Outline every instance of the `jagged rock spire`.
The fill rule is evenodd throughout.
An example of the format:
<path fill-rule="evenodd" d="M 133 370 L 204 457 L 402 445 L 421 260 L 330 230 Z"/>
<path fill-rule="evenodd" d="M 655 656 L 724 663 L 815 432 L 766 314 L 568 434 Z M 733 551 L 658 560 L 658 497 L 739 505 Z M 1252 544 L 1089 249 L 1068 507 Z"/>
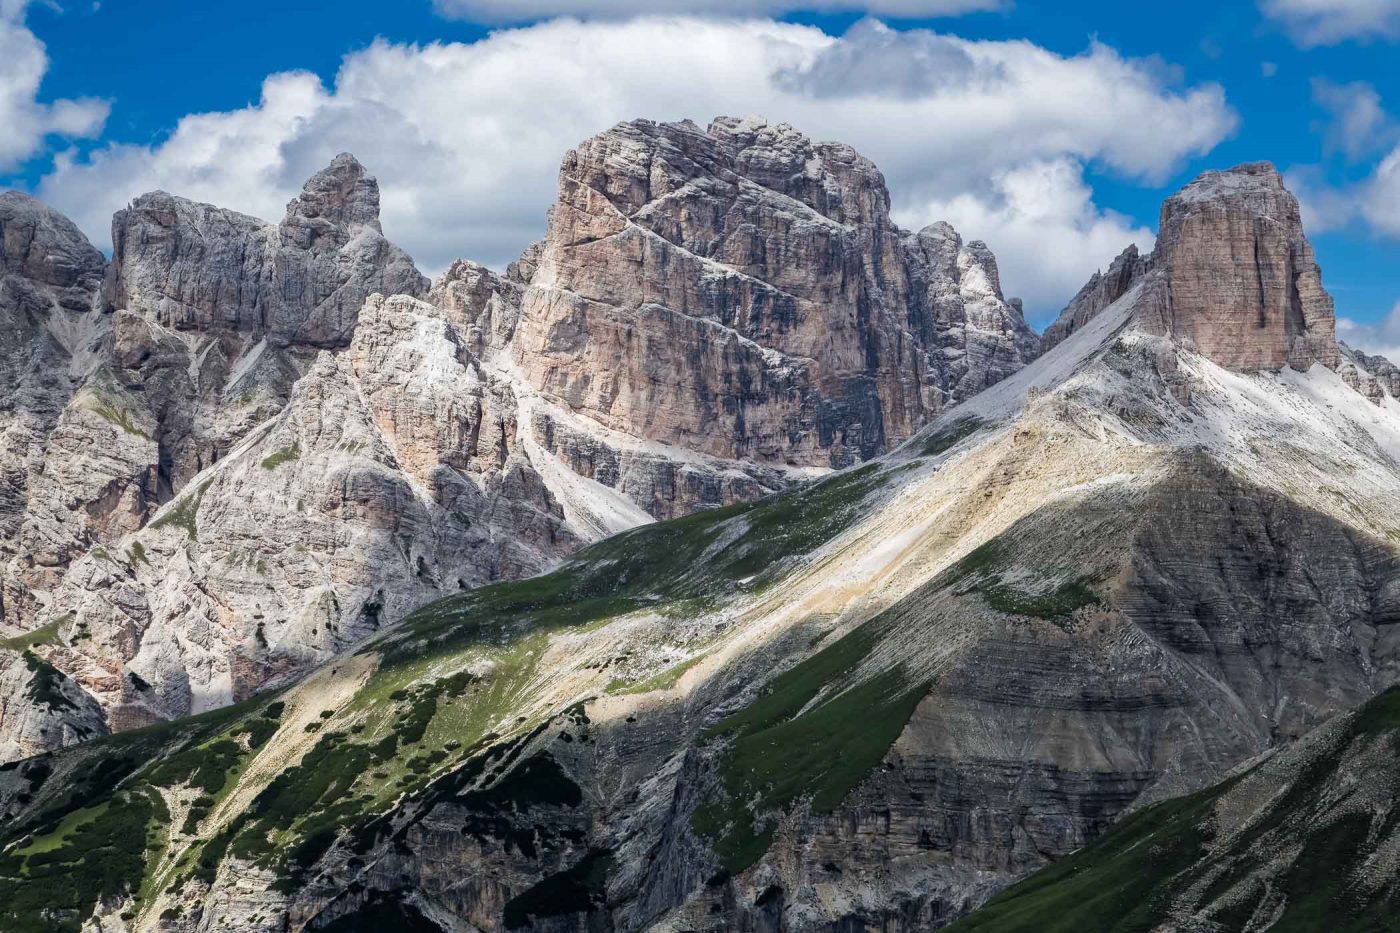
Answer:
<path fill-rule="evenodd" d="M 1096 273 L 1047 330 L 1042 343 L 1048 350 L 1148 276 L 1136 315 L 1142 326 L 1186 341 L 1217 364 L 1236 371 L 1276 370 L 1286 365 L 1302 370 L 1316 362 L 1335 368 L 1339 360 L 1332 299 L 1322 287 L 1320 270 L 1303 230 L 1299 204 L 1271 163 L 1256 162 L 1204 173 L 1162 204 L 1157 245 L 1153 254 L 1143 259 L 1132 246 L 1116 259 L 1106 274 Z"/>
<path fill-rule="evenodd" d="M 279 226 L 233 211 L 159 192 L 142 195 L 113 218 L 113 259 L 104 291 L 108 307 L 142 312 L 166 327 L 265 336 L 275 344 L 342 348 L 349 340 L 360 308 L 371 293 L 425 295 L 429 285 L 405 252 L 386 240 L 380 232 L 378 184 L 352 155 L 342 153 L 308 181 Z"/>
<path fill-rule="evenodd" d="M 1286 364 L 1303 370 L 1316 361 L 1335 368 L 1338 360 L 1333 302 L 1321 285 L 1320 270 L 1303 230 L 1299 205 L 1271 163 L 1246 163 L 1225 171 L 1205 173 L 1163 204 L 1156 253 L 1169 282 L 1169 308 L 1165 326 L 1173 335 L 1190 337 L 1202 353 L 1226 368 L 1243 371 L 1280 368 Z"/>
<path fill-rule="evenodd" d="M 380 233 L 380 197 L 377 181 L 351 153 L 339 153 L 328 167 L 315 174 L 306 182 L 300 195 L 289 203 L 282 227 L 284 233 L 289 230 L 313 230 L 322 225 L 353 232 L 356 228 L 369 227 Z"/>

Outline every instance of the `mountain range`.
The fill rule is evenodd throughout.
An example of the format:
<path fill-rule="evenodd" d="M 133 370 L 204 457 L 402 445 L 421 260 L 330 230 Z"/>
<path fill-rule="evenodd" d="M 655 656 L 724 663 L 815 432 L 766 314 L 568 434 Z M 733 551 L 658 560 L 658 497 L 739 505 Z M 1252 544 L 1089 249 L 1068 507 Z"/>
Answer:
<path fill-rule="evenodd" d="M 0 196 L 3 582 L 0 622 L 0 925 L 9 930 L 835 930 L 1005 929 L 1305 929 L 1339 897 L 1366 928 L 1392 890 L 1388 689 L 1400 672 L 1400 369 L 1342 345 L 1296 200 L 1267 162 L 1206 173 L 1164 202 L 1154 251 L 1124 250 L 1039 337 L 1001 287 L 993 253 L 941 223 L 912 234 L 894 225 L 881 173 L 854 150 L 756 119 L 717 118 L 712 124 L 625 122 L 566 154 L 546 236 L 502 274 L 462 259 L 430 282 L 382 235 L 377 184 L 348 154 L 311 179 L 278 225 L 155 191 L 115 216 L 110 261 L 55 211 L 17 192 Z M 1299 886 L 1332 861 L 1359 881 Z"/>

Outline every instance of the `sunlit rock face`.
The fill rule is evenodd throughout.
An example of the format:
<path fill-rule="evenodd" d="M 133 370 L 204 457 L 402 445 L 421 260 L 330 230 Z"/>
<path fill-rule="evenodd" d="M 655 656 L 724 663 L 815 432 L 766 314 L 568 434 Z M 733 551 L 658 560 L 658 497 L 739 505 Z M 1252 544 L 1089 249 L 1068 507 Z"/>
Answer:
<path fill-rule="evenodd" d="M 1147 279 L 1138 317 L 1144 326 L 1186 341 L 1218 365 L 1241 373 L 1289 366 L 1303 371 L 1316 362 L 1335 369 L 1340 361 L 1336 340 L 1333 301 L 1321 285 L 1321 273 L 1303 230 L 1299 205 L 1271 163 L 1246 163 L 1228 170 L 1205 172 L 1162 204 L 1156 250 L 1145 258 L 1132 246 L 1115 260 L 1106 273 L 1097 273 L 1044 334 L 1044 348 L 1048 350 L 1124 294 L 1139 279 Z"/>
<path fill-rule="evenodd" d="M 844 466 L 892 448 L 949 404 L 999 380 L 1035 356 L 1039 345 L 1016 304 L 1003 301 L 994 258 L 982 243 L 966 244 L 945 224 L 912 235 L 891 223 L 883 175 L 848 145 L 814 142 L 787 125 L 719 117 L 706 131 L 691 123 L 627 122 L 585 142 L 564 159 L 558 200 L 523 305 L 513 354 L 525 378 L 551 402 L 620 433 L 717 457 L 802 466 Z"/>

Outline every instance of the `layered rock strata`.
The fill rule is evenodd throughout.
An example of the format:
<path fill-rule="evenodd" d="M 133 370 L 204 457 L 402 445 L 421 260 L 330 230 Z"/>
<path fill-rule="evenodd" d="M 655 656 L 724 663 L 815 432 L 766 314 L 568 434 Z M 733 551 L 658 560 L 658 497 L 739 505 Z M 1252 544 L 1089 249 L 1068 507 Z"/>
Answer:
<path fill-rule="evenodd" d="M 800 466 L 844 466 L 891 449 L 947 405 L 994 383 L 1035 356 L 1039 343 L 1016 307 L 1002 298 L 995 262 L 982 243 L 964 244 L 946 224 L 911 235 L 890 222 L 888 193 L 878 169 L 848 146 L 813 142 L 787 125 L 720 117 L 705 132 L 692 123 L 627 122 L 586 142 L 565 157 L 559 196 L 533 278 L 524 293 L 513 355 L 525 379 L 551 402 L 619 433 L 721 458 Z"/>
<path fill-rule="evenodd" d="M 1321 286 L 1320 270 L 1303 231 L 1299 204 L 1272 165 L 1261 161 L 1203 174 L 1162 204 L 1156 249 L 1144 259 L 1132 248 L 1117 258 L 1106 274 L 1096 274 L 1046 332 L 1046 349 L 1077 330 L 1140 279 L 1148 299 L 1139 302 L 1139 319 L 1152 330 L 1188 341 L 1211 360 L 1233 371 L 1276 370 L 1284 366 L 1307 370 L 1315 361 L 1334 369 L 1339 363 L 1332 299 Z"/>

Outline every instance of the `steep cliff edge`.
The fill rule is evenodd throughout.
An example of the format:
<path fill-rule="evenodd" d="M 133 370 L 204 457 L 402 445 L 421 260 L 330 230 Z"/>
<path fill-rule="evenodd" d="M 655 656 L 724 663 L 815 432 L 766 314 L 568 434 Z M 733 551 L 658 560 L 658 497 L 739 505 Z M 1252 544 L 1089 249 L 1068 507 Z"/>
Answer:
<path fill-rule="evenodd" d="M 569 153 L 561 170 L 559 199 L 523 300 L 514 356 L 525 378 L 552 403 L 622 434 L 726 459 L 803 466 L 845 466 L 893 448 L 943 409 L 1022 367 L 1037 351 L 1037 341 L 1016 307 L 1003 300 L 994 259 L 982 243 L 966 244 L 945 224 L 911 235 L 890 221 L 888 193 L 878 169 L 846 145 L 813 142 L 787 125 L 719 117 L 704 131 L 692 123 L 624 122 Z"/>
<path fill-rule="evenodd" d="M 1235 371 L 1276 370 L 1286 365 L 1303 371 L 1316 361 L 1335 369 L 1339 362 L 1332 300 L 1321 285 L 1320 270 L 1303 231 L 1299 204 L 1272 165 L 1261 161 L 1203 174 L 1162 204 L 1156 250 L 1143 259 L 1133 247 L 1117 258 L 1106 275 L 1097 274 L 1046 331 L 1046 349 L 1090 320 L 1140 280 L 1146 294 L 1138 313 L 1145 327 L 1190 343 L 1217 364 Z"/>

